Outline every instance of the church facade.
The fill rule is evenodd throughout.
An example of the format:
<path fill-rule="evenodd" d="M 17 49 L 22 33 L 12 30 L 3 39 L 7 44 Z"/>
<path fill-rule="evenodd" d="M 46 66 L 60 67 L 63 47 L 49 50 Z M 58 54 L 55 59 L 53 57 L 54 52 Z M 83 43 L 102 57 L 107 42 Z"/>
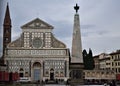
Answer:
<path fill-rule="evenodd" d="M 32 21 L 22 26 L 22 32 L 20 37 L 16 40 L 8 44 L 5 56 L 5 60 L 8 65 L 9 65 L 8 68 L 9 72 L 18 72 L 20 75 L 20 77 L 31 77 L 29 78 L 33 81 L 44 79 L 65 79 L 69 78 L 68 71 L 69 73 L 69 50 L 64 43 L 63 43 L 55 38 L 52 32 L 53 28 L 54 27 L 50 25 L 43 21 L 38 18 L 37 18 Z"/>
<path fill-rule="evenodd" d="M 11 28 L 12 26 L 10 17 L 9 8 L 7 4 L 5 19 L 4 18 L 3 39 L 3 56 L 2 58 L 4 62 L 7 66 L 7 71 L 10 73 L 18 73 L 20 78 L 27 78 L 32 81 L 36 81 L 40 80 L 40 81 L 60 79 L 66 81 L 71 78 L 71 79 L 75 79 L 74 81 L 83 79 L 82 72 L 81 72 L 83 69 L 82 50 L 81 40 L 80 29 L 79 18 L 79 14 L 76 12 L 74 19 L 73 39 L 72 48 L 72 55 L 70 55 L 69 47 L 68 49 L 65 44 L 59 40 L 53 35 L 53 31 L 54 27 L 46 22 L 38 18 L 35 19 L 27 23 L 21 27 L 22 31 L 19 38 L 11 42 Z M 80 74 L 80 75 L 78 78 L 77 76 Z M 78 11 L 78 9 L 75 10 Z"/>

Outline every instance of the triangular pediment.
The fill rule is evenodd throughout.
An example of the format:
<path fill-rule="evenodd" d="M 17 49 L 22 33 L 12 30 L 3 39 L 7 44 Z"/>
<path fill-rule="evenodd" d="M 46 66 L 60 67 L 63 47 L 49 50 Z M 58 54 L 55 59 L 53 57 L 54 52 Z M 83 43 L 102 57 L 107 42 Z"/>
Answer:
<path fill-rule="evenodd" d="M 53 29 L 53 26 L 45 22 L 38 18 L 35 19 L 29 22 L 21 27 L 22 29 L 31 28 L 31 29 L 34 28 L 32 29 L 36 28 L 34 29 L 38 28 L 39 30 L 40 28 L 44 29 L 42 28 L 46 29 L 44 28 L 49 29 Z"/>

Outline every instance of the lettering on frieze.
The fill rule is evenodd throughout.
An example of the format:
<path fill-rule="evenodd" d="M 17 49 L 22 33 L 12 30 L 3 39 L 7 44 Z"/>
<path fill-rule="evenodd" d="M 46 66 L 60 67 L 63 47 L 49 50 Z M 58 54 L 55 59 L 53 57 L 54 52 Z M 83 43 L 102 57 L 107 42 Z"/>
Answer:
<path fill-rule="evenodd" d="M 66 50 L 8 50 L 8 55 L 66 55 Z"/>

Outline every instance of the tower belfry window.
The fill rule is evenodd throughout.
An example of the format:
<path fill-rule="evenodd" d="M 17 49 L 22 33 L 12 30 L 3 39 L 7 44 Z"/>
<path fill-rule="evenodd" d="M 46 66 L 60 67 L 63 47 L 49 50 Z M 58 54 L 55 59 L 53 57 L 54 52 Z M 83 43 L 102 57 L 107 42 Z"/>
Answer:
<path fill-rule="evenodd" d="M 6 41 L 8 41 L 8 38 L 6 38 Z"/>
<path fill-rule="evenodd" d="M 6 30 L 6 34 L 10 33 L 8 32 L 10 31 Z"/>

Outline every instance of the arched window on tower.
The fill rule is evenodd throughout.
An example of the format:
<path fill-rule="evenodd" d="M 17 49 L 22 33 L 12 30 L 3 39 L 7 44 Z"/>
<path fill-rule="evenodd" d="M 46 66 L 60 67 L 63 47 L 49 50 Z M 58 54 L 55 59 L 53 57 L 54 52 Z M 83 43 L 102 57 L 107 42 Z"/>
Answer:
<path fill-rule="evenodd" d="M 8 38 L 6 38 L 6 41 L 8 41 Z"/>

